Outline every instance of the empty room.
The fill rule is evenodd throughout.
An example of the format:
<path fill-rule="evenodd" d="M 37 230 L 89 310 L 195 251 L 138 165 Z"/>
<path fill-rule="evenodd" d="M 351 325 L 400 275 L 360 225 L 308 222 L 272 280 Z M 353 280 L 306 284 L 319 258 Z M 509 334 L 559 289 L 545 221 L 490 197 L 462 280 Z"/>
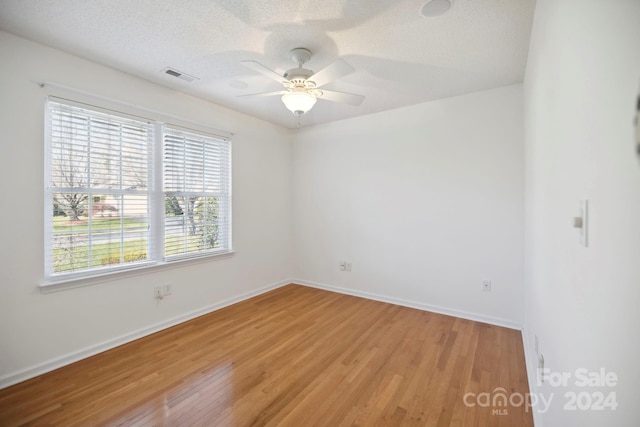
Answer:
<path fill-rule="evenodd" d="M 640 408 L 634 388 L 640 381 L 640 95 L 640 0 L 549 0 L 267 0 L 152 0 L 1 0 L 0 11 L 0 426 L 441 426 L 634 427 L 640 425 Z"/>

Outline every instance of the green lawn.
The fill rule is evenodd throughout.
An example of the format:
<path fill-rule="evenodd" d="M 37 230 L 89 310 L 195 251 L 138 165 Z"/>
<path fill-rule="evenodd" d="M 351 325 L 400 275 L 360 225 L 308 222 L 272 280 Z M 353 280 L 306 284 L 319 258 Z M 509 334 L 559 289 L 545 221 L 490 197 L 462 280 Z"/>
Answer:
<path fill-rule="evenodd" d="M 54 232 L 75 231 L 84 231 L 88 230 L 89 226 L 88 218 L 84 217 L 80 217 L 81 221 L 71 223 L 67 217 L 58 216 L 53 218 L 53 226 Z M 91 225 L 92 230 L 106 230 L 110 229 L 119 230 L 121 226 L 121 219 L 115 217 L 113 218 L 93 218 Z M 146 223 L 137 220 L 132 218 L 123 218 L 123 224 L 124 228 L 146 227 Z"/>
<path fill-rule="evenodd" d="M 67 249 L 54 249 L 54 269 L 55 273 L 83 270 L 93 266 L 103 266 L 120 262 L 121 245 L 119 241 L 106 243 L 93 245 L 90 253 L 88 245 L 80 245 Z M 124 255 L 130 259 L 133 256 L 137 256 L 138 260 L 146 258 L 146 239 L 126 241 L 123 244 Z M 130 260 L 135 261 L 136 259 Z"/>
<path fill-rule="evenodd" d="M 120 242 L 112 242 L 92 245 L 90 253 L 89 246 L 80 244 L 70 249 L 54 249 L 54 272 L 59 273 L 83 270 L 91 267 L 104 266 L 111 264 L 119 264 L 121 260 L 121 253 L 124 258 L 125 263 L 140 261 L 146 259 L 146 249 L 147 244 L 146 239 L 141 239 L 122 242 L 122 253 Z M 184 243 L 184 237 L 180 235 L 172 235 L 167 237 L 165 241 L 166 255 L 175 255 L 183 253 Z M 189 251 L 194 251 L 199 249 L 200 236 L 187 236 L 187 247 Z"/>

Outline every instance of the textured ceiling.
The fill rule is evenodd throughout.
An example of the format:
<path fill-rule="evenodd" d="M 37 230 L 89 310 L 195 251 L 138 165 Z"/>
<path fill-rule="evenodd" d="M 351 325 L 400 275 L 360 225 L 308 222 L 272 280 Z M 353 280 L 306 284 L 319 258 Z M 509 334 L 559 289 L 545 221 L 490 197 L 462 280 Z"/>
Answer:
<path fill-rule="evenodd" d="M 305 67 L 318 71 L 340 57 L 357 70 L 324 88 L 364 95 L 366 100 L 358 107 L 319 100 L 313 109 L 301 118 L 302 127 L 522 82 L 524 75 L 535 0 L 455 0 L 448 14 L 435 18 L 424 18 L 418 13 L 425 0 L 251 0 L 0 0 L 0 29 L 77 55 L 289 128 L 297 127 L 297 120 L 284 106 L 278 97 L 241 97 L 237 95 L 280 90 L 278 83 L 242 66 L 239 61 L 255 60 L 282 74 L 294 65 L 289 58 L 289 49 L 306 46 L 314 54 Z M 167 66 L 199 78 L 191 84 L 162 73 Z"/>

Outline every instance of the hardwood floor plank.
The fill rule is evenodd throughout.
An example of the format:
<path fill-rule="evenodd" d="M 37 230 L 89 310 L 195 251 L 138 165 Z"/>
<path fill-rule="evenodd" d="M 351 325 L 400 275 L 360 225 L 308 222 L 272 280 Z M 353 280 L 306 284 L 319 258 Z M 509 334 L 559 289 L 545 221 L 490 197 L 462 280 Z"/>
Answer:
<path fill-rule="evenodd" d="M 304 426 L 308 425 L 341 426 L 533 426 L 532 417 L 525 406 L 508 408 L 508 415 L 492 412 L 496 408 L 464 404 L 465 393 L 491 393 L 500 386 L 510 393 L 527 393 L 528 387 L 521 337 L 518 331 L 437 314 L 296 285 L 288 285 L 40 376 L 0 391 L 0 426 L 44 425 L 76 426 L 97 425 L 122 426 L 244 426 L 257 425 Z"/>

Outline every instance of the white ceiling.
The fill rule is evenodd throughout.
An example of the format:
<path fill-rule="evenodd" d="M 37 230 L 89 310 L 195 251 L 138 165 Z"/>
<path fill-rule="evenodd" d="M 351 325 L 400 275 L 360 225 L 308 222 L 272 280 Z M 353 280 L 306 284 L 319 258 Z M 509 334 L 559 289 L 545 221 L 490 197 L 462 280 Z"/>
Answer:
<path fill-rule="evenodd" d="M 240 65 L 241 60 L 255 60 L 280 73 L 295 66 L 289 59 L 289 49 L 306 46 L 314 55 L 304 67 L 318 71 L 340 57 L 357 71 L 323 88 L 365 95 L 365 101 L 357 107 L 319 100 L 313 109 L 301 118 L 302 127 L 522 82 L 525 68 L 535 0 L 455 0 L 449 12 L 438 18 L 424 18 L 418 13 L 425 0 L 135 0 L 0 0 L 0 29 L 77 55 L 289 128 L 296 128 L 297 120 L 284 106 L 278 97 L 237 97 L 243 94 L 281 90 L 278 83 Z M 167 66 L 199 78 L 196 82 L 188 83 L 162 73 Z"/>

